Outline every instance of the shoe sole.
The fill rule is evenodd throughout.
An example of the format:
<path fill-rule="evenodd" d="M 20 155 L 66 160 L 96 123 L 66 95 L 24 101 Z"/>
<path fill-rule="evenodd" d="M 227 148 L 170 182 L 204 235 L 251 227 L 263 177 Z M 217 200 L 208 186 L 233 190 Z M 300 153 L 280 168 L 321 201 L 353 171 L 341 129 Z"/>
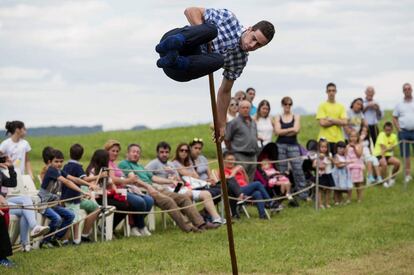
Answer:
<path fill-rule="evenodd" d="M 33 235 L 30 236 L 33 238 L 35 238 L 46 234 L 49 233 L 50 229 L 51 228 L 45 228 L 41 230 L 37 233 Z"/>

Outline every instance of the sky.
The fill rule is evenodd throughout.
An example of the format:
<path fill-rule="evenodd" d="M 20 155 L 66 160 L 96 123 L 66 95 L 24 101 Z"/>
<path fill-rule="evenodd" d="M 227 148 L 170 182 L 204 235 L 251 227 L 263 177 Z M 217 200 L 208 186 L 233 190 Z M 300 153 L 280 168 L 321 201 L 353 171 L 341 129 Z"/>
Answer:
<path fill-rule="evenodd" d="M 198 123 L 212 120 L 207 77 L 185 83 L 176 82 L 168 78 L 155 64 L 158 57 L 154 49 L 161 36 L 170 29 L 188 24 L 183 12 L 186 7 L 197 6 L 216 8 L 227 8 L 234 12 L 244 26 L 248 27 L 263 19 L 275 24 L 276 34 L 270 44 L 250 54 L 248 63 L 241 77 L 235 82 L 233 93 L 251 86 L 256 89 L 255 106 L 262 98 L 270 101 L 273 115 L 281 112 L 280 101 L 283 96 L 291 96 L 295 105 L 315 114 L 318 104 L 326 100 L 325 87 L 328 82 L 336 82 L 338 90 L 337 99 L 347 107 L 354 98 L 363 96 L 366 86 L 373 85 L 376 90 L 376 98 L 384 109 L 392 109 L 402 98 L 402 85 L 406 82 L 414 83 L 414 1 L 403 0 L 285 1 L 258 0 L 254 1 L 180 1 L 158 0 L 149 1 L 83 0 L 74 1 L 44 0 L 17 1 L 1 0 L 0 8 L 0 123 L 10 120 L 23 120 L 28 127 L 56 125 L 103 125 L 105 130 L 124 129 L 143 124 L 153 128 L 162 127 L 171 123 Z M 221 82 L 222 74 L 222 70 L 215 73 L 216 89 Z"/>

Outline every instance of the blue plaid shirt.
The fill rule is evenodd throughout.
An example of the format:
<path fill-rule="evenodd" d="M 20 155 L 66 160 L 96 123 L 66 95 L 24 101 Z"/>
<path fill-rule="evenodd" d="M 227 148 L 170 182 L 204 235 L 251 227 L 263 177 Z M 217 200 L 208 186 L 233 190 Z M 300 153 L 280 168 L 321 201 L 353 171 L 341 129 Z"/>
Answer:
<path fill-rule="evenodd" d="M 248 52 L 243 51 L 240 47 L 240 42 L 241 36 L 244 31 L 245 30 L 236 17 L 232 12 L 226 9 L 205 9 L 204 19 L 205 23 L 209 23 L 214 25 L 217 27 L 218 33 L 217 37 L 212 42 L 212 52 L 219 53 L 224 56 L 223 76 L 230 80 L 236 80 L 241 74 L 248 61 Z M 207 47 L 203 47 L 203 52 L 207 54 Z"/>

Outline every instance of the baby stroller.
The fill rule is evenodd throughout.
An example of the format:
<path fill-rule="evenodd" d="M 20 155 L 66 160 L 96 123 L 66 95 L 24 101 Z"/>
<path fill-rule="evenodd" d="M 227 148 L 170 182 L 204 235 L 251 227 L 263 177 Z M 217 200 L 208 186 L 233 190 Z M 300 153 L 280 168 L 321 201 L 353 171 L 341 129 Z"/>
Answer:
<path fill-rule="evenodd" d="M 274 185 L 270 184 L 270 180 L 266 172 L 262 169 L 262 165 L 258 163 L 254 179 L 262 183 L 271 197 L 279 197 L 283 195 L 281 189 L 280 185 Z M 261 151 L 258 157 L 258 162 L 262 162 L 264 160 L 274 161 L 278 159 L 278 152 L 276 143 L 268 143 Z M 276 180 L 284 181 L 288 180 L 289 176 L 288 174 L 281 174 L 276 177 Z M 294 207 L 299 205 L 295 199 L 289 200 L 289 205 Z M 277 168 L 275 163 L 271 163 L 271 165 L 276 171 Z M 281 205 L 282 200 L 279 200 L 274 202 Z M 290 180 L 291 184 L 293 182 Z"/>

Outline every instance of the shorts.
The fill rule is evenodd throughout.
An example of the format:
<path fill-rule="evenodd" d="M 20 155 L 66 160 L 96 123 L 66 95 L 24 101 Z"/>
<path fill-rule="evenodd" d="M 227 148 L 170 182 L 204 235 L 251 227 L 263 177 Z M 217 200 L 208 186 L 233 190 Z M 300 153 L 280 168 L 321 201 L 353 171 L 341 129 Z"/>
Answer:
<path fill-rule="evenodd" d="M 410 130 L 400 129 L 402 130 L 398 133 L 398 137 L 400 141 L 405 140 L 409 142 L 412 142 L 411 145 L 414 151 L 414 130 Z M 403 143 L 400 143 L 400 151 L 401 157 L 404 157 L 409 158 L 410 156 L 410 143 L 405 143 L 405 147 Z"/>
<path fill-rule="evenodd" d="M 371 164 L 376 167 L 379 166 L 379 159 L 371 155 L 367 156 L 364 157 L 365 163 L 369 162 L 373 163 Z"/>
<path fill-rule="evenodd" d="M 73 221 L 74 224 L 80 220 L 80 203 L 65 203 L 65 208 L 69 209 L 70 210 L 74 213 L 75 217 Z"/>
<path fill-rule="evenodd" d="M 390 156 L 385 156 L 386 161 L 388 162 L 388 160 L 392 157 Z M 378 161 L 380 161 L 382 158 L 382 156 L 377 156 Z"/>
<path fill-rule="evenodd" d="M 80 209 L 84 210 L 87 214 L 89 214 L 93 212 L 97 209 L 99 208 L 99 207 L 98 203 L 92 200 L 82 200 L 80 204 Z"/>

